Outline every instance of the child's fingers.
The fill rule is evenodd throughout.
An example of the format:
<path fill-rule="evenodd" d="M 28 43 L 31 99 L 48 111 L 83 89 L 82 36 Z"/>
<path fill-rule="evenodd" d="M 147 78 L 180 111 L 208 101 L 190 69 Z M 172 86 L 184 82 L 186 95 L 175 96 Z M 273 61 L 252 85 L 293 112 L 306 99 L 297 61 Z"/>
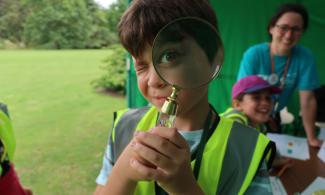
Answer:
<path fill-rule="evenodd" d="M 150 133 L 163 137 L 168 140 L 174 144 L 178 147 L 180 148 L 184 148 L 188 147 L 188 145 L 186 141 L 178 132 L 175 128 L 160 127 L 156 127 L 152 129 L 151 128 Z"/>
<path fill-rule="evenodd" d="M 136 159 L 135 158 L 131 158 L 130 161 L 130 166 L 136 170 L 137 172 L 143 176 L 145 180 L 156 180 L 158 176 L 160 171 L 159 170 L 155 168 L 149 167 L 145 165 Z"/>
<path fill-rule="evenodd" d="M 134 141 L 131 145 L 131 146 L 136 154 L 142 159 L 144 159 L 144 161 L 142 160 L 139 162 L 143 161 L 143 163 L 142 164 L 148 167 L 150 167 L 148 165 L 153 168 L 155 167 L 153 166 L 159 167 L 164 169 L 165 168 L 171 166 L 169 165 L 171 161 L 170 158 L 159 151 L 158 151 L 139 142 Z"/>
<path fill-rule="evenodd" d="M 178 145 L 175 144 L 171 141 L 157 134 L 153 133 L 150 133 L 140 132 L 135 135 L 135 139 L 136 141 L 141 143 L 164 155 L 169 158 L 175 158 L 175 154 L 179 154 L 177 153 L 182 152 L 184 153 L 188 149 L 187 145 L 178 144 Z"/>

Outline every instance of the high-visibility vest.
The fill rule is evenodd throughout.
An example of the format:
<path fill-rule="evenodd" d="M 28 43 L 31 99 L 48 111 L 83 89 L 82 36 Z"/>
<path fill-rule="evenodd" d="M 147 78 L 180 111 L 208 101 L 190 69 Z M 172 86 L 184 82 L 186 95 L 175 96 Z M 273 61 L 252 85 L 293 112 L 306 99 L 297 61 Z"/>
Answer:
<path fill-rule="evenodd" d="M 224 117 L 229 118 L 245 125 L 250 126 L 250 123 L 246 115 L 243 113 L 231 107 L 224 112 L 219 115 Z M 267 130 L 265 125 L 263 123 L 256 128 L 254 129 L 256 129 L 261 132 L 261 133 L 266 134 Z"/>
<path fill-rule="evenodd" d="M 219 123 L 214 132 L 209 139 L 204 149 L 202 160 L 197 181 L 204 193 L 208 195 L 217 194 L 243 194 L 247 189 L 253 179 L 266 155 L 275 145 L 264 135 L 255 130 L 227 118 L 221 117 Z M 121 110 L 113 115 L 115 119 L 110 139 L 112 159 L 113 164 L 132 138 L 135 131 L 148 131 L 156 125 L 156 120 L 158 116 L 158 111 L 153 107 L 147 107 L 140 109 Z M 147 195 L 148 194 L 155 194 L 154 182 L 150 181 L 140 181 L 137 185 L 135 194 Z M 193 169 L 195 159 L 191 163 Z"/>
<path fill-rule="evenodd" d="M 0 164 L 2 164 L 5 160 L 9 160 L 11 162 L 13 159 L 15 148 L 15 139 L 13 130 L 11 122 L 9 118 L 8 111 L 7 113 L 6 105 L 0 102 L 0 139 L 2 147 L 2 151 L 0 153 Z M 0 173 L 2 173 L 2 168 L 0 165 Z"/>

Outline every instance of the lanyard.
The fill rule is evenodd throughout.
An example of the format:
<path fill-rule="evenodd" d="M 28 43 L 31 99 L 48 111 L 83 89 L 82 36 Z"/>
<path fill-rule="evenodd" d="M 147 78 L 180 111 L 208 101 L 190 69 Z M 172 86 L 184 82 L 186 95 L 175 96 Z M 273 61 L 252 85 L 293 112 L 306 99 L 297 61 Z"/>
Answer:
<path fill-rule="evenodd" d="M 284 89 L 285 81 L 289 67 L 290 62 L 291 58 L 291 55 L 289 55 L 287 59 L 283 74 L 282 73 L 282 78 L 280 80 L 280 85 L 279 87 L 282 91 L 283 87 Z M 278 80 L 278 78 L 275 72 L 275 65 L 274 60 L 271 49 L 271 46 L 269 46 L 270 52 L 271 69 L 272 74 L 270 76 L 276 77 L 276 80 Z"/>
<path fill-rule="evenodd" d="M 209 139 L 213 133 L 220 120 L 220 119 L 217 113 L 214 108 L 210 105 L 210 110 L 207 117 L 206 121 L 205 121 L 203 133 L 200 140 L 199 144 L 196 150 L 191 156 L 191 161 L 196 160 L 194 166 L 193 173 L 197 181 L 202 160 L 204 149 Z M 167 195 L 167 194 L 155 181 L 155 189 L 156 195 Z M 214 113 L 216 117 L 211 125 L 212 115 Z"/>

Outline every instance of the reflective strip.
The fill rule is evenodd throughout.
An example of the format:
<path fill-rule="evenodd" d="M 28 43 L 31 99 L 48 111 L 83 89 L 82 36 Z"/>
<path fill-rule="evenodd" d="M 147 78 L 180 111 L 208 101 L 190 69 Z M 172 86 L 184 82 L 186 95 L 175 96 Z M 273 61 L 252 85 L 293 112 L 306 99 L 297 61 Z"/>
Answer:
<path fill-rule="evenodd" d="M 110 133 L 111 135 L 109 137 L 109 145 L 111 145 L 110 150 L 111 157 L 107 156 L 107 153 L 109 152 L 105 152 L 105 157 L 109 162 L 112 165 L 114 165 L 115 161 L 115 157 L 117 160 L 116 150 L 116 146 L 114 145 L 115 139 L 115 128 L 118 122 L 125 112 L 126 112 L 130 109 L 125 109 L 123 110 L 119 110 L 121 111 L 114 112 L 113 126 L 111 131 Z"/>
<path fill-rule="evenodd" d="M 134 132 L 140 120 L 148 110 L 150 108 L 148 107 L 144 107 L 146 108 L 138 109 L 133 109 L 129 110 L 122 115 L 119 120 L 115 120 L 117 121 L 114 129 L 113 130 L 114 134 L 114 138 L 112 140 L 114 144 L 113 143 L 112 156 L 113 156 L 112 161 L 115 162 L 123 150 L 125 148 L 132 138 Z M 119 140 L 116 143 L 115 140 Z"/>
<path fill-rule="evenodd" d="M 247 189 L 252 181 L 258 170 L 263 159 L 263 157 L 266 151 L 265 150 L 270 142 L 270 140 L 264 135 L 260 133 L 258 137 L 257 143 L 255 147 L 255 151 L 254 152 L 253 157 L 250 164 L 248 174 L 247 172 L 246 177 L 239 192 L 239 194 L 244 194 L 244 193 Z"/>
<path fill-rule="evenodd" d="M 259 133 L 256 131 L 238 122 L 234 122 L 231 131 L 228 142 L 227 149 L 224 159 L 224 162 L 222 170 L 220 182 L 218 186 L 218 194 L 238 194 L 241 188 L 251 162 L 252 157 L 254 153 L 257 139 Z"/>
<path fill-rule="evenodd" d="M 259 169 L 260 164 L 264 159 L 266 154 L 266 150 L 270 150 L 270 147 L 267 147 L 270 141 L 267 137 L 260 133 L 246 126 L 236 122 L 234 122 L 231 131 L 228 142 L 227 149 L 226 153 L 224 157 L 224 162 L 228 162 L 223 164 L 222 171 L 220 178 L 220 182 L 218 188 L 217 194 L 243 194 L 247 189 Z"/>
<path fill-rule="evenodd" d="M 125 109 L 123 110 L 119 110 L 121 111 L 114 112 L 114 119 L 113 126 L 111 134 L 112 141 L 114 142 L 115 140 L 115 128 L 118 122 L 124 113 L 128 111 L 130 109 Z"/>

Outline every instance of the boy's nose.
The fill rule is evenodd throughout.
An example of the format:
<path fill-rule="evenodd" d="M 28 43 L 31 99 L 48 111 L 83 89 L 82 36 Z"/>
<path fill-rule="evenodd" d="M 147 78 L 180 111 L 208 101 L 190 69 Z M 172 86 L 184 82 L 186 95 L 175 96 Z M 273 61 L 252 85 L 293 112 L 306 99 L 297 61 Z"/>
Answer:
<path fill-rule="evenodd" d="M 156 71 L 153 67 L 152 65 L 152 69 L 151 67 L 148 80 L 148 86 L 153 87 L 163 87 L 165 84 L 165 82 L 161 79 Z"/>

